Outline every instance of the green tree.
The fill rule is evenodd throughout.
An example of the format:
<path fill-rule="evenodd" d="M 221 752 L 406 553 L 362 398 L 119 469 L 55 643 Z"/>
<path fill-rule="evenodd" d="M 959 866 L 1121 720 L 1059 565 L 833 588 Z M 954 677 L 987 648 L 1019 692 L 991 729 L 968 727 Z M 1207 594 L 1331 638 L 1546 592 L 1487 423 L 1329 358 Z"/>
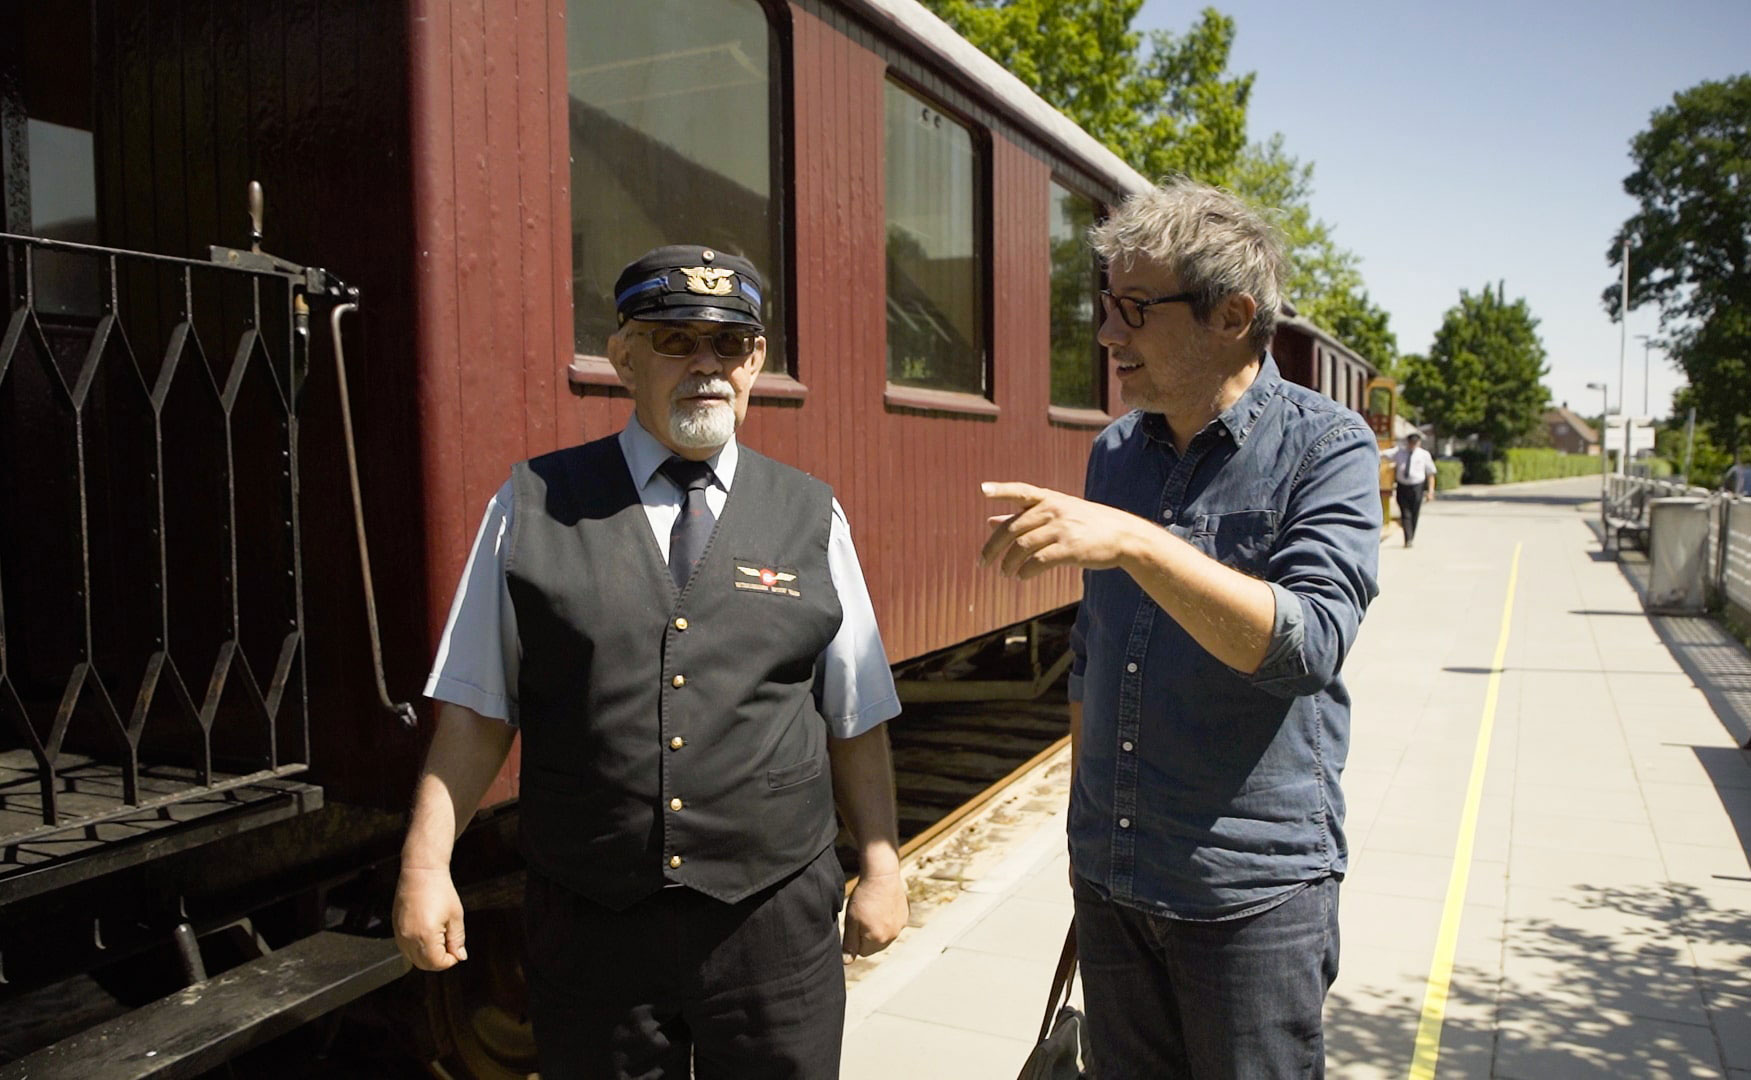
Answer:
<path fill-rule="evenodd" d="M 1245 147 L 1246 110 L 1254 75 L 1229 76 L 1225 70 L 1235 31 L 1233 20 L 1208 7 L 1185 36 L 1155 30 L 1146 36 L 1130 29 L 1144 0 L 923 0 L 928 8 L 1137 170 L 1150 177 L 1181 173 L 1214 182 L 1225 181 Z"/>
<path fill-rule="evenodd" d="M 1277 210 L 1292 266 L 1287 292 L 1297 311 L 1339 338 L 1386 375 L 1398 377 L 1398 344 L 1387 312 L 1373 303 L 1364 286 L 1358 256 L 1336 244 L 1329 225 L 1314 216 L 1311 205 L 1313 166 L 1286 153 L 1280 132 L 1263 143 L 1250 144 L 1236 167 L 1230 186 L 1257 205 Z"/>
<path fill-rule="evenodd" d="M 1405 396 L 1447 435 L 1477 437 L 1491 449 L 1498 452 L 1533 432 L 1539 425 L 1550 396 L 1541 379 L 1547 373 L 1546 352 L 1536 333 L 1538 322 L 1523 297 L 1507 303 L 1503 286 L 1473 294 L 1462 289 L 1459 304 L 1448 310 L 1426 357 L 1408 357 Z"/>
<path fill-rule="evenodd" d="M 1734 451 L 1711 432 L 1711 426 L 1699 420 L 1694 431 L 1688 483 L 1714 489 L 1721 485 L 1726 470 L 1734 464 Z M 1684 387 L 1675 396 L 1673 418 L 1656 436 L 1656 454 L 1670 462 L 1675 472 L 1682 473 L 1685 467 L 1685 441 L 1689 409 L 1696 406 L 1698 418 L 1704 415 L 1694 387 Z"/>
<path fill-rule="evenodd" d="M 1617 231 L 1606 259 L 1621 272 L 1621 250 L 1626 239 L 1630 247 L 1630 305 L 1652 301 L 1659 306 L 1665 347 L 1693 388 L 1698 417 L 1735 456 L 1751 439 L 1751 73 L 1720 81 L 1706 81 L 1675 95 L 1672 104 L 1653 113 L 1648 127 L 1631 141 L 1635 169 L 1624 181 L 1624 190 L 1639 202 L 1639 210 Z M 1620 284 L 1605 289 L 1604 305 L 1615 316 L 1619 310 Z"/>
<path fill-rule="evenodd" d="M 1262 207 L 1278 210 L 1293 271 L 1286 292 L 1298 311 L 1332 333 L 1388 374 L 1397 371 L 1397 343 L 1386 313 L 1366 294 L 1357 256 L 1335 244 L 1329 225 L 1313 216 L 1311 205 L 1313 166 L 1286 153 L 1280 133 L 1258 143 L 1246 143 L 1246 117 L 1254 74 L 1232 75 L 1227 69 L 1236 30 L 1234 20 L 1209 7 L 1183 36 L 1156 30 L 1146 37 L 1131 29 L 1143 0 L 923 0 L 936 14 L 1145 176 L 1158 177 L 1177 173 L 1228 187 Z"/>

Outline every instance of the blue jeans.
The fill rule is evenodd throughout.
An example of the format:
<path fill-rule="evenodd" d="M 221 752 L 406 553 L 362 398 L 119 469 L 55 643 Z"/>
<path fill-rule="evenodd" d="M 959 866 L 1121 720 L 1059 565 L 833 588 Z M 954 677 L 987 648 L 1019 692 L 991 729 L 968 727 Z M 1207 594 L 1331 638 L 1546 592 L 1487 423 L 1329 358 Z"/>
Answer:
<path fill-rule="evenodd" d="M 1309 884 L 1279 906 L 1252 916 L 1214 922 L 1177 920 L 1149 914 L 1106 900 L 1079 877 L 1075 883 L 1075 917 L 1094 1076 L 1101 1080 L 1182 1078 L 1208 1080 L 1324 1077 L 1322 1007 L 1339 965 L 1338 879 L 1330 876 Z"/>

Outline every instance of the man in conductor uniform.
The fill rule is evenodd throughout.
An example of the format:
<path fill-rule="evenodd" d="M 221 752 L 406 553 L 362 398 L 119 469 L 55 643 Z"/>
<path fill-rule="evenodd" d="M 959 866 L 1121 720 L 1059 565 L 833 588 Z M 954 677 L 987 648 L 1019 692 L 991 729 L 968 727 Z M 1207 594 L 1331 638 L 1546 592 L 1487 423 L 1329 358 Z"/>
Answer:
<path fill-rule="evenodd" d="M 620 434 L 518 464 L 490 504 L 426 690 L 439 701 L 438 728 L 418 787 L 395 906 L 397 940 L 416 966 L 439 971 L 467 958 L 461 907 L 447 868 L 452 845 L 521 732 L 521 843 L 529 870 L 525 911 L 531 1015 L 543 1078 L 821 1078 L 837 1076 L 846 997 L 840 960 L 883 949 L 906 923 L 885 722 L 900 710 L 846 521 L 827 484 L 737 445 L 735 435 L 765 356 L 759 274 L 747 260 L 694 245 L 653 250 L 625 268 L 615 288 L 619 325 L 606 350 L 636 409 Z M 861 872 L 840 936 L 836 922 L 844 881 L 833 850 L 836 800 L 858 845 Z"/>

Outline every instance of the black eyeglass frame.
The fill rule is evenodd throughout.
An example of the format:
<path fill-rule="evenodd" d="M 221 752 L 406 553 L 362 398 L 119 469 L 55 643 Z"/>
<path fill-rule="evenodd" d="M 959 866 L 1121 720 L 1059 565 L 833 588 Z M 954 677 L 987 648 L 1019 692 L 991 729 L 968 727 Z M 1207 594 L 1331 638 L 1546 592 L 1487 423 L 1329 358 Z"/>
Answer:
<path fill-rule="evenodd" d="M 1126 325 L 1134 329 L 1141 329 L 1144 325 L 1147 308 L 1157 305 L 1181 302 L 1196 302 L 1199 294 L 1192 292 L 1184 292 L 1173 295 L 1140 300 L 1130 297 L 1120 297 L 1108 289 L 1102 289 L 1098 291 L 1107 311 L 1116 307 Z M 1136 313 L 1136 318 L 1133 322 L 1130 313 L 1134 309 Z"/>
<path fill-rule="evenodd" d="M 728 327 L 703 333 L 690 327 L 668 326 L 637 331 L 638 335 L 647 339 L 653 352 L 668 359 L 683 359 L 693 356 L 698 350 L 701 339 L 710 339 L 714 354 L 721 360 L 743 361 L 753 354 L 762 331 L 749 327 Z M 668 352 L 659 347 L 655 339 L 658 333 L 689 336 L 690 343 L 684 352 Z M 740 352 L 724 353 L 721 342 L 729 337 L 737 337 L 745 347 Z"/>

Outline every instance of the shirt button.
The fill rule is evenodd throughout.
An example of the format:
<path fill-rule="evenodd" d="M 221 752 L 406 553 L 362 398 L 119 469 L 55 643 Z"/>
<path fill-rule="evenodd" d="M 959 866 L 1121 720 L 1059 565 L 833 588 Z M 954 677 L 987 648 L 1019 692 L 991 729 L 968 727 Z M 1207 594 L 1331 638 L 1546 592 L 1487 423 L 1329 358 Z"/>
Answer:
<path fill-rule="evenodd" d="M 669 861 L 669 866 L 672 868 L 678 868 L 682 865 L 683 861 L 682 857 L 678 855 L 673 855 Z"/>
<path fill-rule="evenodd" d="M 679 631 L 684 631 L 688 629 L 689 624 L 687 619 L 683 617 L 677 617 L 674 621 L 674 627 Z"/>
<path fill-rule="evenodd" d="M 1162 520 L 1166 522 L 1173 522 L 1176 513 L 1171 509 L 1167 509 L 1162 512 Z"/>
<path fill-rule="evenodd" d="M 671 683 L 673 687 L 680 688 L 684 686 L 687 681 L 683 675 L 677 674 L 672 678 Z"/>
<path fill-rule="evenodd" d="M 1121 746 L 1125 752 L 1130 752 L 1134 750 L 1134 743 L 1130 741 L 1124 741 Z"/>
<path fill-rule="evenodd" d="M 669 804 L 671 811 L 680 811 L 683 807 L 683 801 L 679 798 L 672 798 Z"/>
<path fill-rule="evenodd" d="M 1129 818 L 1120 818 L 1118 823 L 1121 828 L 1128 829 L 1131 827 L 1131 822 Z"/>
<path fill-rule="evenodd" d="M 669 745 L 672 750 L 680 750 L 685 744 L 684 739 L 679 736 L 675 736 L 670 741 Z"/>
<path fill-rule="evenodd" d="M 1136 673 L 1138 670 L 1138 666 L 1134 661 L 1126 664 L 1126 671 L 1129 673 Z"/>

